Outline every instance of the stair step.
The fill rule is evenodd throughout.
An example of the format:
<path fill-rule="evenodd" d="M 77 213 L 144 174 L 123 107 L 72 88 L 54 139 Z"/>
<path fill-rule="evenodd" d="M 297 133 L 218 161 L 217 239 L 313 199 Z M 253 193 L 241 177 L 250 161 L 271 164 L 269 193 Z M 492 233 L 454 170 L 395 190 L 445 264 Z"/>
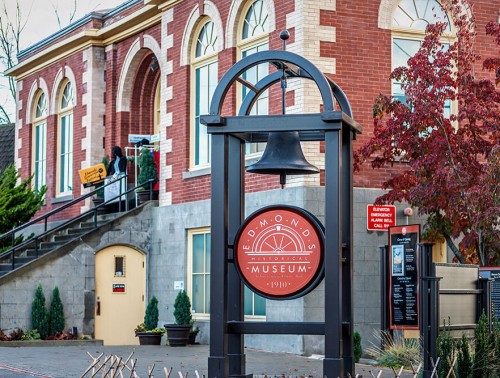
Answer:
<path fill-rule="evenodd" d="M 31 248 L 24 251 L 26 252 L 22 253 L 27 257 L 34 257 L 36 256 L 36 252 L 35 249 Z M 38 256 L 41 256 L 46 253 L 51 251 L 53 249 L 49 249 L 39 248 L 38 251 Z"/>
<path fill-rule="evenodd" d="M 81 222 L 80 225 L 81 228 L 94 228 L 94 222 L 92 221 L 84 221 L 86 222 Z M 97 227 L 99 227 L 107 223 L 109 221 L 99 221 L 98 219 L 97 223 Z"/>
<path fill-rule="evenodd" d="M 65 241 L 44 241 L 39 244 L 39 246 L 41 249 L 45 249 L 52 250 L 56 248 L 61 246 L 67 242 Z"/>
<path fill-rule="evenodd" d="M 0 263 L 0 271 L 2 271 L 7 272 L 12 270 L 12 263 Z M 25 264 L 16 263 L 15 265 L 15 269 L 16 269 L 24 265 Z"/>
<path fill-rule="evenodd" d="M 78 236 L 74 234 L 62 234 L 60 235 L 55 235 L 53 238 L 53 242 L 64 242 L 64 243 L 74 239 Z"/>
<path fill-rule="evenodd" d="M 33 248 L 35 242 L 28 244 L 29 248 L 23 249 L 16 251 L 16 255 L 14 269 L 19 268 L 32 261 L 77 238 L 81 235 L 108 223 L 124 213 L 113 213 L 111 214 L 98 215 L 97 220 L 97 227 L 95 226 L 93 218 L 83 221 L 66 226 L 66 229 L 62 229 L 54 232 L 48 237 L 52 241 L 40 241 L 39 239 L 38 249 Z M 7 274 L 12 271 L 12 263 L 9 258 L 0 261 L 0 277 Z"/>
<path fill-rule="evenodd" d="M 79 227 L 75 228 L 68 228 L 67 230 L 67 234 L 70 235 L 76 235 L 75 237 L 93 229 L 93 227 L 88 227 L 80 228 L 82 227 Z"/>

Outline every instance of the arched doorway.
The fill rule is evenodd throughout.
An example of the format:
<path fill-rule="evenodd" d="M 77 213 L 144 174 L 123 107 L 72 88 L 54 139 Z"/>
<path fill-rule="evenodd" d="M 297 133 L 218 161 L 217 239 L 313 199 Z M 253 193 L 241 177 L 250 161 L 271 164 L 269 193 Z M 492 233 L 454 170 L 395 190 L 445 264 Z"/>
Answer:
<path fill-rule="evenodd" d="M 134 330 L 137 325 L 143 322 L 145 306 L 146 286 L 146 271 L 145 267 L 146 255 L 142 252 L 129 246 L 115 245 L 103 249 L 97 252 L 95 263 L 95 285 L 96 297 L 95 320 L 95 339 L 102 339 L 105 345 L 138 345 L 138 340 L 135 336 Z"/>

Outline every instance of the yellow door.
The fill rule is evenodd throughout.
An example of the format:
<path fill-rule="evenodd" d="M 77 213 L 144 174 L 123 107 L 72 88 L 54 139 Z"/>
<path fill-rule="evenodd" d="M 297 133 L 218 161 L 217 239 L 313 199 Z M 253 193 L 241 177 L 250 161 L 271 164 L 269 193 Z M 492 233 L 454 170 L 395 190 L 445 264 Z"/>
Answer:
<path fill-rule="evenodd" d="M 135 336 L 134 330 L 137 325 L 143 322 L 145 307 L 144 302 L 146 287 L 145 254 L 135 249 L 125 246 L 118 245 L 104 248 L 96 254 L 95 267 L 95 283 L 96 297 L 95 320 L 95 339 L 102 339 L 105 345 L 138 345 L 138 340 Z"/>

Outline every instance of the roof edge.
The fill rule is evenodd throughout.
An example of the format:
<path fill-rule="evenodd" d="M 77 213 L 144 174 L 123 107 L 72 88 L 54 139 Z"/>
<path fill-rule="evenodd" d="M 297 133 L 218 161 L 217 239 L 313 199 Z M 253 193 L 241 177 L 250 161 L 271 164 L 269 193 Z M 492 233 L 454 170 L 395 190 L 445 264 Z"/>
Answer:
<path fill-rule="evenodd" d="M 79 19 L 67 26 L 52 34 L 29 47 L 20 51 L 17 55 L 18 61 L 23 58 L 56 41 L 66 34 L 67 34 L 76 30 L 82 26 L 93 20 L 103 21 L 108 18 L 112 17 L 144 1 L 142 0 L 129 0 L 109 10 L 95 11 L 88 14 Z"/>

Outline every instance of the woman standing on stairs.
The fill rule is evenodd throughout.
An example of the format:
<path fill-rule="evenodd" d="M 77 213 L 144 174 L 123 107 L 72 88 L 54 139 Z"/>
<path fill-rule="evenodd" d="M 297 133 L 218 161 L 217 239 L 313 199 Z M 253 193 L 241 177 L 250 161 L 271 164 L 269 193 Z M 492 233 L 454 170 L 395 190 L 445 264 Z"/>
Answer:
<path fill-rule="evenodd" d="M 110 163 L 109 164 L 107 172 L 108 176 L 118 175 L 118 174 L 127 172 L 126 171 L 127 165 L 127 160 L 123 155 L 121 148 L 119 146 L 115 146 L 112 148 L 111 155 L 112 159 Z"/>

